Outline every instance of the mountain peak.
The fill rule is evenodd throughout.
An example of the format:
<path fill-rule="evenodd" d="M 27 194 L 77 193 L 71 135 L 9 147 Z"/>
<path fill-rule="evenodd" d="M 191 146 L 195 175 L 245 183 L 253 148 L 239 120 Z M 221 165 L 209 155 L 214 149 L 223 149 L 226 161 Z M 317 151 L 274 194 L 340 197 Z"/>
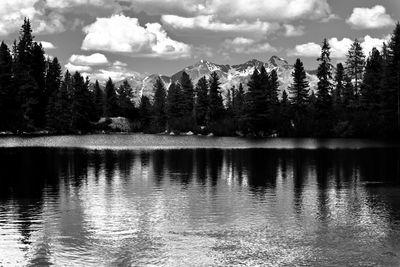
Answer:
<path fill-rule="evenodd" d="M 286 66 L 290 64 L 286 61 L 286 60 L 275 55 L 271 57 L 268 62 L 270 62 L 268 63 L 275 67 Z"/>

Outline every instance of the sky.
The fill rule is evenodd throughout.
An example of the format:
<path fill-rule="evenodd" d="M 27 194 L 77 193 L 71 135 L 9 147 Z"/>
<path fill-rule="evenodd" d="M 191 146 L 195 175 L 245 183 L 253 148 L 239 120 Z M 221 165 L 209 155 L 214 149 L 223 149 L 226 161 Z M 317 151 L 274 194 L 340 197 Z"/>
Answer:
<path fill-rule="evenodd" d="M 136 73 L 155 73 L 170 75 L 202 59 L 219 64 L 240 64 L 254 58 L 265 62 L 274 55 L 284 58 L 292 65 L 297 57 L 304 61 L 306 69 L 316 69 L 321 42 L 327 37 L 332 48 L 333 63 L 343 61 L 347 51 L 355 37 L 360 41 L 366 54 L 374 47 L 380 48 L 393 31 L 395 23 L 400 19 L 400 0 L 203 0 L 0 0 L 0 39 L 11 45 L 18 32 L 25 16 L 31 19 L 36 41 L 41 42 L 48 56 L 57 56 L 63 67 L 72 71 L 79 71 L 95 79 L 104 80 L 110 77 L 114 80 L 121 80 Z"/>

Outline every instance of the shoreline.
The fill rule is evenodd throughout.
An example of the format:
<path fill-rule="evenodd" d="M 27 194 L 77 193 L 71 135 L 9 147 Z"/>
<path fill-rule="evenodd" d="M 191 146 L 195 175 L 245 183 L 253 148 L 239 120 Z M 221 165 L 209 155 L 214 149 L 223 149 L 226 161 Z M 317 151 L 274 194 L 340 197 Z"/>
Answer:
<path fill-rule="evenodd" d="M 333 136 L 329 137 L 303 136 L 272 136 L 264 137 L 256 136 L 234 135 L 215 135 L 212 133 L 207 135 L 203 134 L 197 134 L 192 132 L 182 133 L 177 134 L 172 132 L 173 133 L 155 133 L 133 132 L 104 132 L 106 131 L 99 132 L 77 133 L 52 133 L 44 131 L 39 131 L 37 132 L 25 132 L 20 134 L 9 132 L 0 132 L 0 138 L 5 138 L 9 137 L 22 138 L 48 137 L 67 136 L 73 136 L 77 137 L 81 136 L 102 135 L 106 136 L 119 135 L 148 135 L 153 136 L 176 137 L 193 137 L 216 138 L 238 138 L 246 140 L 262 140 L 285 139 L 307 139 L 330 140 L 336 139 L 339 140 L 352 140 L 356 139 L 360 140 L 381 141 L 400 141 L 400 137 L 397 138 L 393 137 L 356 137 L 358 136 L 350 137 L 337 137 Z"/>

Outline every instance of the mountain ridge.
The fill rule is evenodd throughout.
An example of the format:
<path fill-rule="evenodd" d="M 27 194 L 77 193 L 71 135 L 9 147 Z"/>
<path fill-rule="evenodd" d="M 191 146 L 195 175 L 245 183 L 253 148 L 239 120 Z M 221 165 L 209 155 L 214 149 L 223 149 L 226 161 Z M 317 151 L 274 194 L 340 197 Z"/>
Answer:
<path fill-rule="evenodd" d="M 255 67 L 259 69 L 263 65 L 266 69 L 268 73 L 275 69 L 277 71 L 280 85 L 280 93 L 287 89 L 292 82 L 292 77 L 293 65 L 289 64 L 287 60 L 277 56 L 272 56 L 270 59 L 264 62 L 257 59 L 252 59 L 242 64 L 228 65 L 217 64 L 204 59 L 202 59 L 170 76 L 157 74 L 146 75 L 146 74 L 129 77 L 116 83 L 117 87 L 126 80 L 131 85 L 135 92 L 135 102 L 138 102 L 141 96 L 145 95 L 152 98 L 153 94 L 153 85 L 157 78 L 161 78 L 167 90 L 172 82 L 178 82 L 184 70 L 190 77 L 194 85 L 195 85 L 200 78 L 204 76 L 208 78 L 211 73 L 215 71 L 220 76 L 222 96 L 225 96 L 228 89 L 234 86 L 238 86 L 241 82 L 246 90 L 247 88 L 247 83 Z M 311 89 L 315 89 L 318 81 L 314 71 L 307 71 L 307 77 L 310 83 Z"/>

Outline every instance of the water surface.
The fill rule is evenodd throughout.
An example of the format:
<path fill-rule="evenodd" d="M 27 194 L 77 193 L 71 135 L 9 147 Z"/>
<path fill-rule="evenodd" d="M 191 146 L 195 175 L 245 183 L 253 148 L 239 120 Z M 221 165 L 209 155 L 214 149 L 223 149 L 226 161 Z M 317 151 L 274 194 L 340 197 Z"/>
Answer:
<path fill-rule="evenodd" d="M 230 138 L 215 138 L 154 136 L 149 138 L 136 135 L 82 137 L 0 138 L 0 245 L 0 266 L 31 265 L 83 266 L 258 266 L 400 266 L 400 148 L 395 144 L 357 140 L 274 139 L 265 141 Z"/>

